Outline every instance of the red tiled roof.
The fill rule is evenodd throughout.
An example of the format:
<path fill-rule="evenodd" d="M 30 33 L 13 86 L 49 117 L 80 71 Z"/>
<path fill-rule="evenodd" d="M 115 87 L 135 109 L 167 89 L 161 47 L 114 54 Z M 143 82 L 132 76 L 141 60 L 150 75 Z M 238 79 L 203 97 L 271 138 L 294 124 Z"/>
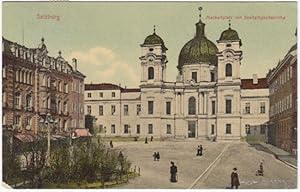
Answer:
<path fill-rule="evenodd" d="M 82 129 L 84 128 L 80 129 L 75 129 L 75 136 L 78 137 L 89 137 L 93 135 L 88 131 L 90 130 L 87 129 Z"/>
<path fill-rule="evenodd" d="M 85 84 L 85 90 L 121 90 L 121 92 L 140 92 L 140 89 L 136 88 L 123 88 L 117 85 L 109 83 L 102 83 L 100 84 Z"/>
<path fill-rule="evenodd" d="M 242 79 L 241 82 L 241 88 L 244 89 L 264 89 L 268 88 L 267 79 L 268 78 L 261 78 L 257 80 L 259 81 L 258 82 L 257 84 L 253 84 L 253 79 Z"/>
<path fill-rule="evenodd" d="M 109 83 L 103 83 L 99 84 L 85 84 L 85 90 L 117 90 L 121 89 L 121 87 L 117 85 Z"/>

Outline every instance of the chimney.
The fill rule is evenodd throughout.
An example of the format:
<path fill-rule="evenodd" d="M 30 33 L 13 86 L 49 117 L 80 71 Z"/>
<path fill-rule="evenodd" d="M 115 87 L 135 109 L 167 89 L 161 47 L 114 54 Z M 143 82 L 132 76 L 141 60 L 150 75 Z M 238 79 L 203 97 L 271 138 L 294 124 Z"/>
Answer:
<path fill-rule="evenodd" d="M 72 65 L 75 71 L 77 71 L 77 60 L 78 59 L 74 58 L 72 60 Z"/>
<path fill-rule="evenodd" d="M 253 74 L 253 84 L 256 84 L 254 85 L 258 84 L 258 81 L 257 74 Z"/>

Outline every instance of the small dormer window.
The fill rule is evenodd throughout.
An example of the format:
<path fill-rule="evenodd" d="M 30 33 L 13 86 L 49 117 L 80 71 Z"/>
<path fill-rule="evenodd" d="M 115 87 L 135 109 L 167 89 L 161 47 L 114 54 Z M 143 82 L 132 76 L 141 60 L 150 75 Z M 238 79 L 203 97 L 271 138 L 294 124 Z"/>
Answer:
<path fill-rule="evenodd" d="M 153 51 L 153 48 L 149 48 L 149 51 Z"/>
<path fill-rule="evenodd" d="M 226 47 L 231 47 L 231 44 L 226 44 Z"/>

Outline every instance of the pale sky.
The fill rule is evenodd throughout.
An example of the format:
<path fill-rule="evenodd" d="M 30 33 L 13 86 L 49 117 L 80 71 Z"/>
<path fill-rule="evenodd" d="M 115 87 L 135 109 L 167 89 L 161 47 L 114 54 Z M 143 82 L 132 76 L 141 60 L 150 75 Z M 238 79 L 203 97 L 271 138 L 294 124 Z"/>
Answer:
<path fill-rule="evenodd" d="M 24 42 L 25 46 L 33 48 L 38 46 L 40 39 L 44 37 L 50 56 L 57 56 L 60 49 L 62 52 L 62 56 L 70 62 L 73 57 L 77 57 L 79 70 L 87 76 L 85 83 L 121 83 L 122 86 L 135 87 L 139 85 L 141 71 L 139 58 L 141 53 L 140 46 L 143 42 L 145 37 L 153 33 L 153 25 L 156 25 L 156 33 L 163 39 L 168 50 L 167 55 L 169 62 L 167 66 L 167 81 L 175 81 L 177 73 L 178 56 L 181 49 L 195 34 L 195 24 L 199 19 L 198 7 L 203 6 L 202 20 L 206 25 L 206 36 L 215 43 L 219 39 L 221 32 L 228 28 L 228 19 L 210 19 L 206 17 L 219 16 L 233 16 L 231 28 L 237 31 L 242 41 L 243 58 L 241 68 L 241 78 L 251 78 L 253 73 L 263 78 L 270 68 L 275 67 L 279 60 L 283 58 L 292 45 L 296 43 L 295 31 L 297 26 L 297 2 L 243 3 L 176 2 L 122 2 L 65 2 L 61 3 L 55 2 L 3 2 L 3 36 L 14 42 L 23 43 L 22 26 L 24 26 Z M 264 20 L 244 19 L 245 16 L 281 16 L 285 19 L 270 19 Z M 37 15 L 51 15 L 58 16 L 60 20 L 54 19 L 41 19 Z M 241 15 L 240 19 L 234 18 Z"/>

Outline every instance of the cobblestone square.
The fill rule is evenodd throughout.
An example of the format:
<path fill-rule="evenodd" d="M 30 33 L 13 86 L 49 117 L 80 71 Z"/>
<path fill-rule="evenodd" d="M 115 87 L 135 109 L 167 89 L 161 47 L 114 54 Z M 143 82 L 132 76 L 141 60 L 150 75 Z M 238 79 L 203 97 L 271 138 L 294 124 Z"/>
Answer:
<path fill-rule="evenodd" d="M 278 160 L 272 154 L 254 147 L 245 142 L 221 142 L 195 141 L 156 141 L 145 144 L 142 142 L 124 142 L 115 143 L 116 147 L 124 152 L 132 162 L 134 166 L 140 167 L 141 171 L 141 176 L 133 180 L 130 180 L 128 184 L 118 187 L 121 188 L 133 188 L 140 189 L 151 188 L 156 189 L 177 188 L 181 189 L 190 188 L 224 189 L 230 187 L 230 174 L 235 166 L 238 170 L 241 189 L 292 189 L 297 187 L 297 171 Z M 172 183 L 169 181 L 170 177 L 169 171 L 170 161 L 174 161 L 178 168 L 178 183 Z M 264 166 L 265 176 L 255 176 L 255 172 L 259 167 L 259 163 L 264 159 Z M 196 156 L 197 145 L 201 144 L 204 146 L 203 156 L 199 157 Z M 152 155 L 155 151 L 159 151 L 161 157 L 160 161 L 154 161 Z"/>

